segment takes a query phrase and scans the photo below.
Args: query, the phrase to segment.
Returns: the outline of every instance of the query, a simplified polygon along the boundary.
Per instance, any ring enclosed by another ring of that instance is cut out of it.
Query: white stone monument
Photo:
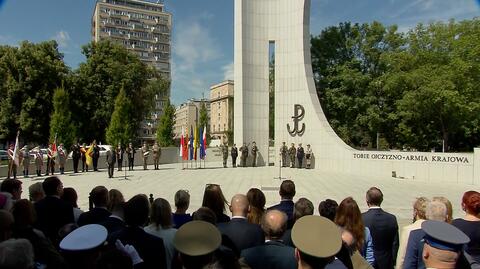
[[[235,0],[234,71],[235,86],[234,101],[234,139],[237,146],[255,141],[259,149],[258,164],[263,165],[274,162],[278,165],[278,152],[282,142],[306,145],[311,144],[314,154],[314,167],[318,169],[356,174],[363,176],[375,175],[410,180],[431,180],[463,183],[480,185],[480,164],[474,165],[480,150],[476,149],[476,153],[436,153],[377,151],[364,152],[353,149],[341,140],[330,126],[321,108],[314,83],[311,64],[309,23],[310,17],[310,0]],[[275,52],[275,160],[268,160],[269,137],[269,47],[274,42]]]

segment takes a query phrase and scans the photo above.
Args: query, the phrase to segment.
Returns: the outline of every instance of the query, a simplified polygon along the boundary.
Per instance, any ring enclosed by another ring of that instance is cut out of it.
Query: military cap
[[[468,236],[460,230],[454,226],[448,223],[441,221],[428,220],[422,223],[422,230],[427,234],[424,238],[425,242],[431,246],[435,248],[443,250],[456,251],[460,251],[463,247],[463,245],[471,241]]]
[[[191,256],[200,256],[208,254],[213,252],[220,246],[221,242],[221,235],[218,229],[213,225],[207,222],[203,221],[190,221],[179,228],[174,237],[173,243],[175,248],[181,253]]]
[[[313,257],[322,258],[327,258],[336,255],[341,247],[342,243],[340,229],[333,222],[326,218],[320,216],[308,215],[297,220],[292,229],[291,235],[293,243],[299,251]]]
[[[66,236],[60,243],[60,248],[64,250],[71,251],[78,251],[89,250],[97,247],[103,244],[106,240],[108,233],[105,227],[101,225],[95,224],[90,224],[78,228],[73,231]]]

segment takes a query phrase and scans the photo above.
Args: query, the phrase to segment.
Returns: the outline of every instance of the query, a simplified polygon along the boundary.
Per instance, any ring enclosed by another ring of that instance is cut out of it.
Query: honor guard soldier
[[[48,149],[47,152],[47,160],[46,175],[49,175],[50,171],[52,175],[54,174],[54,170],[55,162],[54,157],[53,146],[54,145],[50,144]]]
[[[86,145],[84,142],[80,149],[82,165],[82,172],[85,172],[85,169],[88,173],[88,164],[86,162],[86,154],[87,150]]]
[[[30,157],[30,153],[29,149],[27,145],[25,145],[22,150],[21,155],[22,153],[22,157],[23,173],[24,177],[29,177],[29,173]]]
[[[147,164],[149,152],[149,150],[148,146],[146,142],[145,141],[141,149],[142,153],[143,160],[143,164],[144,170],[147,170]]]
[[[282,163],[282,167],[286,167],[287,165],[287,159],[288,147],[287,147],[285,142],[282,142],[282,146],[280,148],[280,154]]]
[[[238,156],[238,150],[235,143],[234,145],[233,143],[233,146],[231,150],[232,164],[232,165],[235,169],[237,167],[236,164],[236,160]]]
[[[81,157],[80,144],[79,146],[78,140],[73,146],[72,144],[71,151],[72,151],[73,167],[74,173],[78,173],[78,167],[79,161]]]
[[[154,170],[158,170],[159,168],[159,161],[161,154],[161,148],[159,146],[157,141],[156,140],[152,148],[154,164]]]
[[[136,152],[135,148],[133,146],[130,142],[126,150],[128,161],[128,170],[130,171],[134,169],[134,156]]]
[[[58,148],[58,157],[59,169],[61,174],[64,174],[66,159],[67,161],[67,154],[64,149],[64,145],[62,142]]]
[[[95,140],[94,139],[93,146],[93,153],[92,158],[94,171],[98,171],[98,162],[100,155],[100,149]]]
[[[43,154],[41,152],[39,147],[37,147],[34,149],[35,153],[35,162],[36,172],[37,176],[41,176],[41,171],[43,167]]]
[[[258,149],[258,147],[257,147],[255,142],[252,143],[252,147],[251,151],[253,160],[252,161],[252,167],[256,167],[256,161]]]
[[[297,149],[296,155],[298,163],[298,168],[302,168],[303,166],[303,160],[305,155],[304,148],[303,148],[301,143],[299,143],[299,145]]]
[[[310,144],[307,144],[307,147],[305,152],[306,168],[309,169],[311,168],[311,159],[313,154]]]
[[[226,142],[224,142],[224,144],[222,146],[221,150],[222,150],[223,166],[225,168],[227,168],[228,151],[228,146]]]
[[[293,143],[291,143],[291,147],[289,149],[288,154],[289,152],[290,164],[290,168],[294,168],[295,166],[296,151],[295,144]]]
[[[124,150],[121,144],[122,143],[118,143],[118,145],[116,149],[115,150],[116,157],[117,161],[118,171],[122,171],[123,158]]]
[[[240,149],[241,154],[242,152],[241,159],[241,165],[242,167],[246,167],[246,162],[248,155],[248,147],[245,142],[244,144],[243,142],[243,146]]]

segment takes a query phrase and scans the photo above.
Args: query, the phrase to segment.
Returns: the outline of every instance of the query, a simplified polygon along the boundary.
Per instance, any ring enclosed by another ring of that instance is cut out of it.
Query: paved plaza
[[[106,169],[96,172],[74,174],[70,172],[59,176],[66,187],[72,187],[77,190],[79,198],[78,205],[83,210],[88,210],[88,198],[89,192],[94,186],[103,185],[109,189],[114,188],[119,189],[127,199],[138,193],[151,194],[156,198],[161,197],[170,201],[173,207],[174,195],[177,190],[182,189],[188,190],[191,195],[191,204],[188,212],[192,212],[200,207],[205,184],[212,183],[220,184],[227,200],[237,193],[246,193],[250,187],[256,187],[263,190],[267,199],[267,207],[279,202],[278,189],[281,181],[278,179],[279,167],[235,168],[221,168],[221,163],[207,163],[205,169],[182,170],[182,163],[161,165],[161,170],[145,170],[139,166],[133,171],[127,171],[127,177],[125,181],[125,173],[115,171],[114,179],[108,179]],[[362,211],[366,210],[365,193],[370,186],[378,186],[384,193],[383,208],[397,216],[401,225],[408,223],[411,219],[412,212],[411,205],[415,198],[419,196],[444,196],[451,200],[454,208],[454,217],[462,216],[460,205],[461,197],[465,191],[478,188],[468,185],[459,185],[418,182],[388,178],[364,178],[343,174],[322,172],[318,170],[313,170],[282,168],[282,177],[294,180],[297,192],[295,200],[301,197],[306,197],[314,203],[316,215],[319,202],[327,198],[334,199],[339,202],[347,196],[352,196],[358,203]],[[23,182],[23,197],[28,198],[28,187],[32,184],[42,180],[46,177],[36,177],[24,179],[20,177]]]

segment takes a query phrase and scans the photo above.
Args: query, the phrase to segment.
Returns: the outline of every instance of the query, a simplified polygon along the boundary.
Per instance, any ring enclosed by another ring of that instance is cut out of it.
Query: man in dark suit
[[[262,229],[258,225],[247,222],[247,216],[249,208],[249,204],[248,200],[246,196],[242,194],[238,194],[233,197],[231,201],[230,210],[232,213],[232,218],[230,222],[222,223],[218,223],[218,228],[222,234],[226,235],[227,237],[231,239],[238,251],[241,251],[248,248],[260,245],[264,243],[264,237]]]
[[[79,217],[78,221],[78,225],[81,226],[89,224],[99,224],[107,219],[112,213],[107,210],[108,196],[108,190],[103,186],[98,186],[93,188],[90,194],[90,198],[93,203],[95,207],[90,210],[90,211],[82,213]]]
[[[280,198],[281,196],[281,201],[280,203],[269,208],[268,207],[269,210],[274,209],[279,210],[283,212],[287,215],[288,219],[288,228],[291,228],[293,225],[293,211],[294,205],[293,198],[296,194],[294,181],[290,180],[284,180],[281,184],[279,192]]]
[[[383,200],[383,194],[380,189],[373,187],[366,192],[366,200],[369,210],[362,214],[364,225],[369,228],[372,236],[374,248],[375,266],[376,269],[393,269],[399,246],[398,226],[397,221],[395,216],[382,210],[380,207]]]
[[[147,196],[142,194],[138,194],[131,198],[124,206],[124,212],[125,222],[127,226],[122,230],[114,233],[109,236],[108,243],[114,245],[117,239],[121,241],[124,245],[128,244],[133,246],[138,251],[139,255],[144,261],[144,268],[166,268],[166,257],[164,244],[161,238],[151,235],[145,232],[142,227],[148,221],[149,209],[149,202]]]
[[[314,211],[313,203],[309,200],[305,198],[301,198],[294,204],[293,219],[293,223],[294,223],[298,220],[304,216],[311,215],[313,215]],[[291,235],[292,229],[287,229],[282,238],[283,243],[289,246],[295,247],[294,246],[291,237]]]
[[[124,215],[123,210],[124,203],[120,204],[118,204],[112,208],[112,214],[102,222],[99,224],[106,228],[109,235],[121,230],[125,228],[126,226],[124,219]]]
[[[241,252],[241,257],[243,257],[248,265],[253,269],[288,269],[297,268],[297,262],[295,259],[295,252],[294,248],[284,245],[280,240],[286,230],[287,224],[287,217],[284,212],[277,210],[269,210],[264,216],[262,220],[262,228],[264,232],[266,241],[262,245],[246,249]]]
[[[63,193],[63,184],[55,175],[50,177],[46,178],[42,184],[46,197],[34,204],[37,217],[35,227],[43,232],[47,238],[49,238],[55,246],[59,241],[59,237],[58,233],[61,227],[67,224],[74,222],[73,208],[69,203],[59,198]]]

